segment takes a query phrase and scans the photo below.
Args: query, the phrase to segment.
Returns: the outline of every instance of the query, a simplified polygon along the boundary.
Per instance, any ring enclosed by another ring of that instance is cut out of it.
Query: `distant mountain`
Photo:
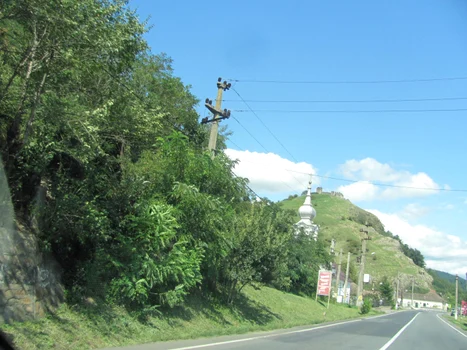
[[[429,270],[431,270],[440,276],[440,277],[445,279],[449,281],[454,283],[455,281],[455,275],[445,272],[439,270],[431,269]],[[459,275],[459,279],[461,279],[465,280],[465,276],[463,275]]]
[[[433,269],[427,269],[428,273],[433,277],[433,282],[432,284],[437,293],[443,296],[452,304],[454,303],[455,289],[455,275],[449,274],[449,273]],[[467,281],[463,277],[459,276],[459,300],[467,300]]]

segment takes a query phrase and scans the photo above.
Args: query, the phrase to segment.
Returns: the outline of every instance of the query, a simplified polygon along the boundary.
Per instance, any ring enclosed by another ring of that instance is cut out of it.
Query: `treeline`
[[[385,231],[383,235],[389,237],[390,237],[399,241],[401,250],[406,256],[413,260],[414,263],[418,266],[424,268],[426,266],[423,254],[417,249],[416,248],[412,248],[403,242],[401,238],[397,235],[393,235],[390,231]]]
[[[173,75],[170,58],[152,54],[143,38],[147,28],[123,0],[9,0],[2,3],[0,15],[0,137],[1,153],[17,217],[31,225],[40,240],[42,248],[52,254],[62,267],[67,296],[75,300],[88,296],[149,310],[159,305],[171,306],[182,303],[187,295],[194,292],[212,295],[231,302],[244,286],[255,281],[268,284],[284,290],[311,295],[315,291],[318,266],[329,264],[330,258],[322,244],[302,234],[295,236],[292,229],[295,216],[269,201],[256,202],[246,186],[247,180],[232,175],[234,163],[220,151],[213,159],[206,149],[208,128],[198,123],[199,117],[194,108],[198,102],[181,80]],[[225,137],[220,136],[219,149],[223,150]]]

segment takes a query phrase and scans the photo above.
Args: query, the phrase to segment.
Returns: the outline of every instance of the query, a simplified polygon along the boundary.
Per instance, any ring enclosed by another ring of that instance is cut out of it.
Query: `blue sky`
[[[192,87],[192,92],[203,101],[207,97],[215,99],[217,77],[236,80],[234,88],[247,102],[289,152],[284,149],[251,112],[235,112],[249,109],[232,89],[224,93],[223,107],[231,109],[233,114],[265,148],[260,145],[232,118],[221,123],[233,132],[228,154],[244,160],[237,172],[251,178],[251,187],[261,195],[276,200],[306,188],[306,175],[278,170],[286,168],[351,180],[446,189],[466,189],[467,111],[400,113],[387,110],[434,110],[467,109],[467,79],[403,83],[341,84],[293,84],[252,83],[241,80],[251,80],[345,82],[467,77],[467,2],[462,0],[378,1],[159,1],[139,0],[129,3],[152,27],[146,37],[154,53],[166,52],[174,61],[175,74]],[[409,190],[379,187],[360,182],[349,187],[347,182],[319,178],[314,181],[328,190],[340,190],[355,203],[376,213],[386,226],[399,234],[411,245],[420,249],[432,266],[451,272],[467,273],[467,231],[467,192]],[[465,97],[465,100],[377,102],[330,102],[286,103],[253,101],[319,101],[435,99]],[[202,117],[207,113],[201,104],[198,109]],[[320,112],[295,113],[299,110]],[[373,112],[351,113],[364,110]]]

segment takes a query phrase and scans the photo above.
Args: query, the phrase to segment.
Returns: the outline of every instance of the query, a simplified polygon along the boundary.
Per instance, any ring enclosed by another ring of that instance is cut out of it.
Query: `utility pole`
[[[455,320],[459,319],[458,318],[458,274],[456,274],[456,282],[455,299]]]
[[[413,275],[412,278],[412,288],[411,303],[411,307],[414,308],[414,304],[413,306],[414,302],[414,281],[415,279]]]
[[[340,249],[339,260],[337,272],[336,281],[336,289],[337,297],[339,294],[340,276],[341,271],[342,255],[342,248]]]
[[[366,235],[362,240],[362,251],[360,269],[358,282],[357,301],[357,306],[361,306],[363,303],[363,289],[364,267],[365,263],[366,245],[366,241],[371,239],[369,235],[368,227],[371,226],[367,223],[365,223],[366,229],[361,228],[360,231],[361,232],[365,233]]]
[[[399,287],[400,277],[399,272],[397,276],[396,293],[396,301],[395,299],[396,305],[396,309],[398,309],[398,305],[399,291]]]
[[[230,89],[231,84],[226,81],[222,82],[222,78],[218,78],[217,87],[218,89],[215,107],[212,104],[212,100],[206,99],[205,102],[205,106],[213,115],[212,119],[208,119],[208,117],[202,118],[201,124],[212,123],[208,148],[211,153],[212,151],[212,156],[214,156],[214,152],[216,148],[218,132],[219,121],[225,119],[229,118],[231,113],[230,110],[224,109],[222,112],[221,108],[223,92]]]
[[[344,286],[344,299],[343,301],[344,303],[347,297],[347,287],[349,274],[350,260],[351,253],[349,251],[348,253],[347,261],[346,272]]]

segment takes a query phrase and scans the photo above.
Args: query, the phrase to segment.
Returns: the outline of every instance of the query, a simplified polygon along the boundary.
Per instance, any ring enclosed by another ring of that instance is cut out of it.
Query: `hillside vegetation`
[[[145,319],[161,313],[171,315],[171,308],[183,307],[192,295],[227,305],[234,305],[251,282],[265,284],[281,290],[308,296],[315,294],[319,266],[329,266],[330,257],[324,244],[303,234],[295,235],[293,228],[294,215],[268,200],[256,202],[246,180],[233,174],[234,162],[225,155],[225,135],[220,135],[215,154],[208,151],[209,126],[202,124],[195,108],[199,101],[173,72],[171,59],[167,55],[153,53],[144,38],[147,28],[125,0],[66,0],[59,2],[48,0],[11,0],[1,8],[0,28],[0,151],[17,222],[36,237],[41,251],[51,256],[60,265],[67,305],[78,305],[91,298],[110,307],[123,307]],[[12,252],[1,250],[3,261],[8,260]],[[2,283],[0,297],[6,299]],[[18,276],[17,284],[25,281]]]
[[[428,273],[433,277],[433,287],[437,293],[445,297],[445,298],[453,307],[455,302],[455,275],[433,269],[428,269]],[[467,301],[467,281],[459,276],[458,285],[458,290],[459,305],[461,300]]]
[[[343,198],[333,196],[329,193],[312,193],[312,203],[318,213],[313,221],[321,227],[319,235],[330,247],[332,238],[336,240],[336,252],[343,248],[343,261],[345,266],[347,252],[351,252],[351,271],[354,271],[353,276],[354,282],[356,282],[358,268],[356,262],[361,250],[361,239],[364,235],[359,231],[366,222],[371,225],[370,234],[371,240],[367,241],[367,247],[365,273],[369,273],[378,284],[385,275],[390,279],[394,279],[400,272],[403,285],[410,285],[412,276],[415,277],[417,291],[426,293],[431,286],[432,277],[422,268],[416,264],[404,254],[400,241],[392,237],[390,233],[386,232],[380,220],[374,215],[362,209]],[[298,221],[298,208],[303,204],[305,196],[290,198],[281,202],[282,208],[294,210]],[[364,287],[370,290],[373,285],[369,284]]]

